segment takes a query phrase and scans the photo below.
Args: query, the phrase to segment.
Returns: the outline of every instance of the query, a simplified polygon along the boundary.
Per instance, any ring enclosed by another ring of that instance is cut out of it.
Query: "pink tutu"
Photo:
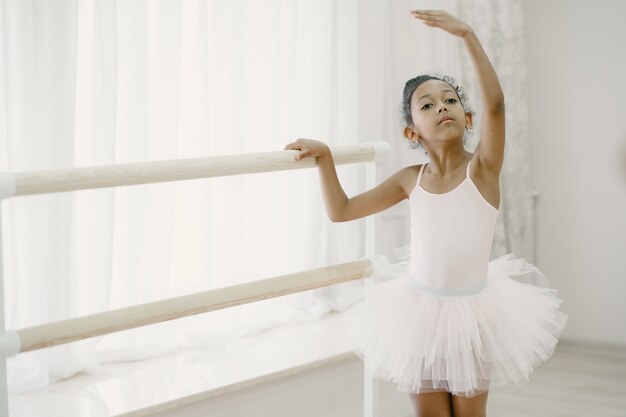
[[[547,279],[536,267],[511,253],[489,262],[486,285],[469,295],[460,294],[448,295],[438,293],[436,289],[418,288],[411,282],[408,270],[410,246],[395,249],[402,261],[391,265],[385,256],[372,258],[373,271],[365,288],[363,300],[341,314],[341,322],[348,326],[347,334],[357,355],[364,360],[366,356],[369,370],[374,377],[397,383],[399,392],[420,393],[444,390],[460,396],[471,397],[485,390],[513,383],[518,384],[527,382],[534,369],[552,355],[568,317],[558,309],[562,302],[557,290],[549,288]]]

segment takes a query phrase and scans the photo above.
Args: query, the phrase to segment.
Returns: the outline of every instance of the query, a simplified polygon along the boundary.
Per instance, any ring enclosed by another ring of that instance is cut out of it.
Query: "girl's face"
[[[447,82],[432,79],[422,83],[413,93],[411,100],[411,113],[414,126],[413,130],[419,137],[420,141],[447,140],[462,140],[466,125],[471,126],[471,115],[466,113],[455,90]]]

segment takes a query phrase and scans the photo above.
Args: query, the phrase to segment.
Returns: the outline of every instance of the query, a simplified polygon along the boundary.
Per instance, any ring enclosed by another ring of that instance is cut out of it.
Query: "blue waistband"
[[[428,295],[439,297],[445,297],[468,296],[475,295],[483,291],[488,285],[488,280],[486,279],[482,282],[471,286],[459,288],[437,288],[426,285],[411,278],[407,281],[409,286]]]

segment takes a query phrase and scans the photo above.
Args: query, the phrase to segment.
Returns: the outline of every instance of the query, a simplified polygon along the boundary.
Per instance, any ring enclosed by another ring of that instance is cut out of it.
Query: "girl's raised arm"
[[[469,25],[444,11],[438,10],[412,10],[411,14],[428,26],[439,28],[462,39],[467,49],[476,72],[483,103],[483,112],[481,116],[481,135],[479,144],[475,151],[478,155],[479,163],[482,167],[496,174],[500,172],[504,157],[505,135],[505,113],[504,96],[496,73],[476,35]]]
[[[299,160],[305,157],[315,157],[319,169],[321,189],[328,217],[334,222],[345,222],[361,218],[384,210],[394,205],[408,197],[405,190],[407,181],[410,177],[410,167],[402,169],[377,186],[352,198],[348,198],[339,182],[330,150],[326,144],[320,141],[300,138],[294,142],[286,145],[285,150],[295,149],[302,151],[294,159]]]

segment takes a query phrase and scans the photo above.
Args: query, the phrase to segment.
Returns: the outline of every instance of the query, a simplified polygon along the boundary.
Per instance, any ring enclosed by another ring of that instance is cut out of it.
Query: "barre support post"
[[[364,359],[364,417],[376,417],[380,416],[380,382],[374,378],[369,369],[369,361],[366,353]],[[369,143],[373,146],[375,153],[374,161],[366,164],[366,189],[370,189],[376,186],[377,181],[377,177],[380,173],[379,167],[381,163],[387,160],[390,154],[390,145],[386,142],[381,141]],[[365,246],[366,257],[371,257],[380,252],[381,246],[376,234],[380,229],[380,219],[378,215],[374,215],[366,217]],[[371,279],[366,279],[364,285],[367,290],[373,284]]]

